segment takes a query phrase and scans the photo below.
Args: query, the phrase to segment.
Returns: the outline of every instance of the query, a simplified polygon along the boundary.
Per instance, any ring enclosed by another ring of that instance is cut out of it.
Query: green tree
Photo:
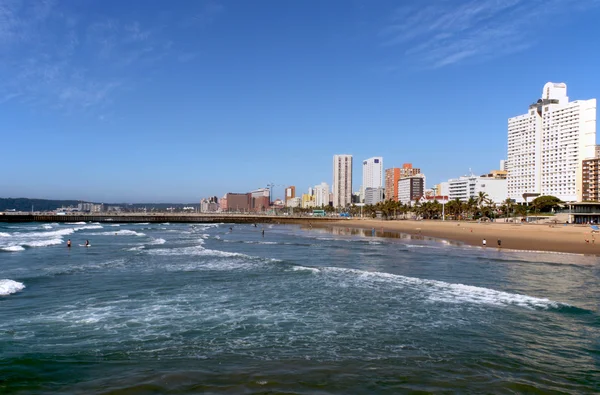
[[[553,196],[540,196],[536,198],[532,201],[531,205],[536,211],[543,212],[549,212],[560,207],[560,204],[563,203],[561,200]]]

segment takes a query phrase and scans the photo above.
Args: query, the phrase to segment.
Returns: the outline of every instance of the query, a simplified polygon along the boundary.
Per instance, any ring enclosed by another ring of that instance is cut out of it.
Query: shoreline
[[[484,238],[487,242],[486,248],[509,250],[551,252],[600,256],[600,233],[593,233],[590,227],[577,226],[528,224],[514,223],[481,223],[462,221],[400,220],[350,219],[326,223],[315,223],[314,226],[329,228],[340,227],[366,229],[374,229],[378,232],[395,232],[428,237],[482,247]],[[498,240],[502,241],[499,248]]]

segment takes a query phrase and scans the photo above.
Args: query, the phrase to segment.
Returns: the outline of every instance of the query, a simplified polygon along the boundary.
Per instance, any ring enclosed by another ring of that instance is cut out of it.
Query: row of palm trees
[[[439,219],[443,218],[457,220],[487,218],[510,217],[525,217],[527,213],[527,207],[515,204],[509,199],[497,206],[485,192],[479,192],[478,196],[465,201],[457,199],[448,202],[444,205],[436,200],[425,202],[416,201],[411,204],[403,204],[399,202],[390,200],[380,202],[374,205],[367,205],[360,207],[353,205],[341,210],[328,206],[320,207],[328,213],[339,211],[346,212],[353,216],[360,216],[375,217],[380,214],[383,218],[394,219],[405,218]],[[293,209],[297,212],[311,212],[313,209]]]

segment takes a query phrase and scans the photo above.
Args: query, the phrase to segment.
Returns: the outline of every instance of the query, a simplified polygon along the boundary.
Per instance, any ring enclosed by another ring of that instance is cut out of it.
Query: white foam
[[[133,225],[150,225],[150,223],[146,222],[144,223],[136,223]]]
[[[0,248],[0,250],[6,251],[9,252],[14,252],[23,251],[26,249],[19,245],[14,245],[16,246],[12,246],[4,247]]]
[[[320,271],[319,269],[315,268],[300,266],[293,266],[292,269],[294,271],[308,271],[314,273],[319,273]]]
[[[67,225],[84,225],[87,223],[85,222],[72,222],[68,223],[64,223]]]
[[[155,238],[148,244],[157,245],[161,245],[165,243],[166,241],[165,239],[159,238]]]
[[[64,242],[61,238],[55,238],[53,239],[39,240],[35,240],[24,242],[23,245],[30,247],[42,247],[61,244]]]
[[[327,267],[320,270],[331,273],[351,274],[357,281],[369,283],[388,283],[394,285],[399,285],[403,288],[413,288],[431,302],[458,303],[483,304],[487,305],[502,306],[514,305],[531,309],[536,308],[546,309],[569,305],[547,299],[495,290],[482,287],[451,283],[435,280],[429,280],[379,272],[370,272],[354,269]]]
[[[139,245],[141,246],[138,246],[127,249],[129,251],[139,251],[145,248],[145,246],[143,245]]]
[[[9,233],[1,232],[0,232],[0,237],[11,237],[11,235]]]
[[[125,230],[121,230],[114,232],[105,232],[97,233],[97,235],[109,236],[112,235],[126,235],[141,236],[145,236],[145,234],[140,232],[136,232],[131,230],[123,229]]]
[[[52,226],[50,225],[45,224],[47,225],[43,225],[43,228],[48,230],[51,229],[52,229]]]
[[[0,296],[4,296],[12,294],[22,290],[25,288],[25,285],[22,283],[7,279],[4,279],[0,280]]]
[[[109,226],[114,227],[120,227],[120,224],[112,224]]]
[[[103,229],[103,226],[99,225],[84,225],[86,226],[82,226],[75,229],[76,231],[80,230],[84,230]]]
[[[249,256],[244,254],[238,253],[228,252],[216,250],[206,249],[201,245],[196,246],[186,247],[179,248],[167,249],[156,249],[148,251],[149,254],[154,255],[176,256],[179,255],[207,256],[226,257],[237,257],[252,258]]]

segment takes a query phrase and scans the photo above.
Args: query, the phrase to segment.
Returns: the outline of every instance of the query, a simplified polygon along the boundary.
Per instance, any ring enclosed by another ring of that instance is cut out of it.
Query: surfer
[[[87,247],[89,247],[89,240],[86,240],[85,245]]]
[[[69,238],[67,242],[67,247],[69,247],[70,249],[71,245],[71,241]]]
[[[262,232],[262,237],[264,237],[265,232],[263,227]]]

